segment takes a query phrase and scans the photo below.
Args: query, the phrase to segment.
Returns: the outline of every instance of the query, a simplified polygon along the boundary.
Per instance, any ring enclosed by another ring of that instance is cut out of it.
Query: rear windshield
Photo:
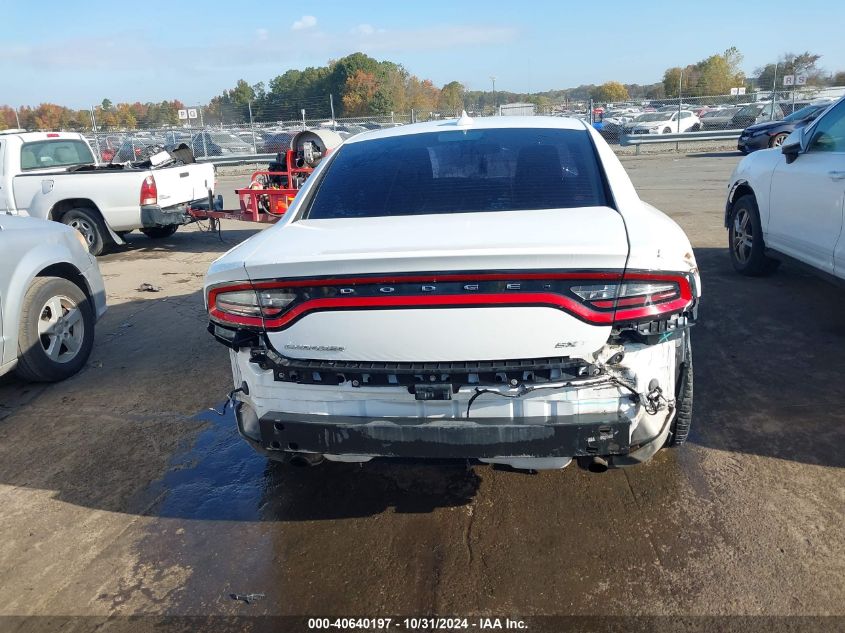
[[[95,163],[94,157],[87,144],[79,140],[57,139],[26,143],[21,146],[21,170],[28,170],[78,165]]]
[[[314,219],[368,217],[606,206],[607,202],[594,148],[585,130],[529,129],[458,130],[393,137],[349,144],[341,147],[329,166],[304,217]]]

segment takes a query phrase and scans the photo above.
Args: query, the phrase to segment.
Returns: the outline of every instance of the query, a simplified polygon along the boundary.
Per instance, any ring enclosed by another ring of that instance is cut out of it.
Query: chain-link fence
[[[646,101],[615,103],[589,103],[574,112],[559,111],[560,114],[576,116],[591,123],[610,144],[619,144],[623,135],[684,133],[689,132],[722,130],[739,132],[751,125],[774,120],[780,120],[808,105],[832,100],[842,96],[845,90],[841,88],[807,89],[790,91],[691,97],[684,96]]]
[[[124,162],[138,160],[149,147],[175,145],[183,143],[189,146],[197,158],[238,155],[278,153],[287,150],[294,134],[304,129],[334,129],[343,139],[368,130],[399,125],[411,122],[413,115],[387,115],[336,119],[312,119],[264,122],[201,124],[198,116],[181,125],[121,131],[97,130],[84,133],[102,160],[108,162]]]
[[[332,129],[344,138],[369,130],[433,119],[455,117],[459,111],[412,111],[379,116],[308,118],[304,109],[299,119],[273,120],[282,111],[254,110],[249,104],[237,108],[187,107],[179,110],[179,124],[145,126],[138,123],[134,129],[122,129],[120,125],[111,125],[105,130],[97,123],[96,113],[92,112],[93,130],[85,133],[103,161],[125,162],[141,158],[146,148],[184,143],[189,146],[198,158],[278,153],[287,149],[293,134],[304,129]],[[755,123],[782,119],[801,108],[824,99],[831,100],[845,94],[845,88],[804,89],[773,94],[769,92],[698,97],[680,97],[607,103],[584,101],[552,106],[540,110],[530,103],[501,104],[498,108],[467,108],[471,116],[542,114],[575,117],[593,125],[610,144],[619,144],[623,135],[678,133],[723,130],[739,131]]]

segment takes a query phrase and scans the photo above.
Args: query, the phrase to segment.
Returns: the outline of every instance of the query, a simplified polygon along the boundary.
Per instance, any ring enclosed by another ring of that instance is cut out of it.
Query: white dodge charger
[[[273,460],[365,462],[375,457],[466,458],[530,469],[565,467],[573,457],[622,465],[645,461],[663,446],[684,443],[691,427],[692,367],[689,329],[695,318],[700,292],[699,274],[688,238],[672,220],[640,199],[615,154],[592,128],[574,119],[535,117],[468,118],[403,126],[354,136],[322,160],[280,223],[243,243],[212,263],[205,282],[211,334],[231,349],[237,424],[244,439]]]

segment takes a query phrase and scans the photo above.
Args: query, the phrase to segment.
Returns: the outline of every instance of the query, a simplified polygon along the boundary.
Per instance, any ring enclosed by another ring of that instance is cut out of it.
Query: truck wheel
[[[160,239],[172,236],[177,230],[179,225],[167,225],[169,226],[141,228],[141,232],[148,237],[154,239]]]
[[[690,431],[692,419],[693,391],[693,369],[691,347],[687,340],[684,358],[682,363],[676,388],[676,414],[667,443],[668,446],[679,446],[685,443]]]
[[[93,345],[95,320],[92,307],[82,290],[69,280],[57,277],[39,277],[32,282],[24,298],[19,329],[17,374],[27,381],[52,382],[62,380],[76,373],[83,367],[89,356]]]
[[[748,194],[741,197],[734,202],[731,213],[728,232],[730,257],[735,270],[741,274],[749,276],[760,276],[772,273],[778,267],[779,262],[766,256],[759,214],[756,200],[753,195]]]
[[[79,231],[85,239],[90,253],[96,256],[106,253],[113,245],[113,241],[102,219],[96,211],[88,208],[73,208],[61,215],[61,222]]]

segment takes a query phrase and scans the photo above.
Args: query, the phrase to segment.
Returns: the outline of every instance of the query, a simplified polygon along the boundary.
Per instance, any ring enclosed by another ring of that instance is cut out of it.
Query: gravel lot
[[[224,223],[223,242],[193,226],[160,243],[130,234],[128,248],[100,259],[110,304],[87,369],[59,385],[26,385],[6,376],[0,384],[0,615],[494,615],[845,615],[845,456],[845,355],[845,292],[787,265],[771,278],[747,279],[733,274],[726,252],[722,216],[727,178],[740,157],[733,153],[626,157],[622,159],[642,197],[674,217],[690,235],[702,270],[704,299],[693,335],[696,371],[695,417],[691,441],[679,450],[663,451],[644,467],[593,474],[575,467],[533,475],[460,464],[327,464],[310,470],[268,465],[239,439],[231,419],[207,411],[222,402],[231,380],[227,350],[207,335],[201,291],[203,273],[215,257],[257,230],[244,223]],[[224,193],[243,183],[244,177],[223,176],[217,186]],[[230,594],[263,593],[265,598],[251,604],[232,599]],[[158,294],[136,290],[143,281],[163,288]],[[28,621],[20,619],[0,628],[24,630]],[[770,628],[791,627],[790,620],[775,620]]]

